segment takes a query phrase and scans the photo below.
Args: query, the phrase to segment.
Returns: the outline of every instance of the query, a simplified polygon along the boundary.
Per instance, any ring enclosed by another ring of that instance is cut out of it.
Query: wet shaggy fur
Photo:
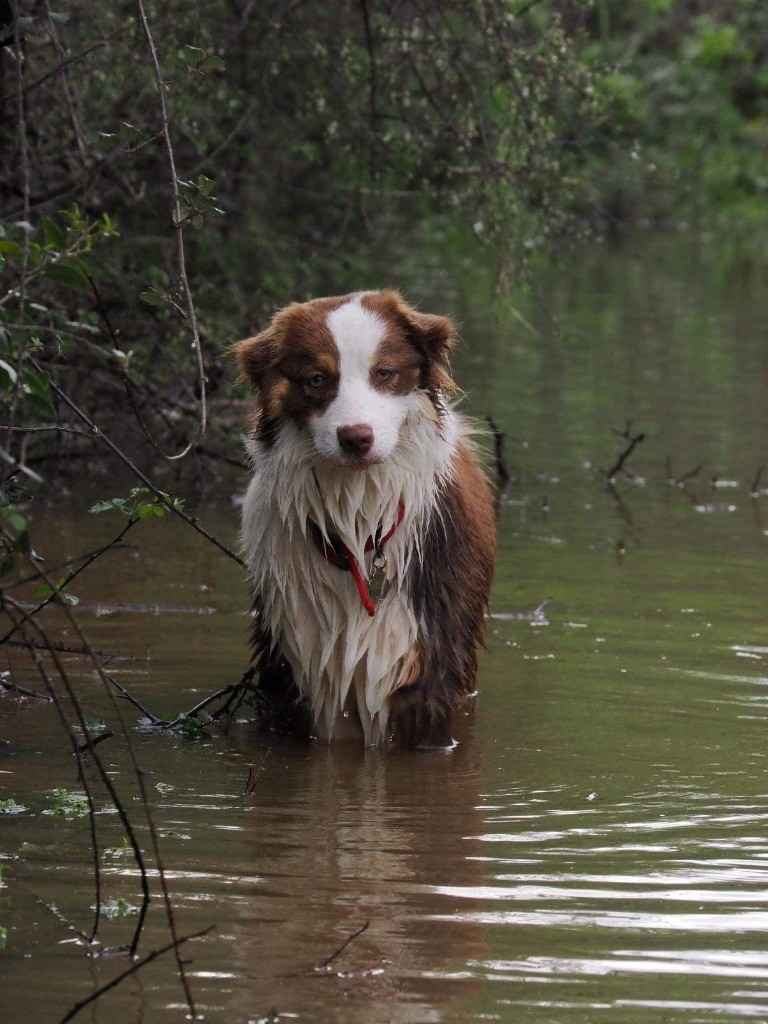
[[[449,746],[451,742],[451,716],[472,694],[493,572],[495,523],[490,490],[473,452],[467,424],[445,399],[452,386],[447,363],[455,332],[448,318],[420,313],[406,304],[397,292],[364,292],[292,305],[278,312],[265,332],[234,347],[240,371],[257,394],[251,431],[246,444],[254,474],[243,505],[242,543],[254,597],[253,649],[261,686],[300,732],[330,740],[356,737],[371,745],[392,741],[407,747]],[[395,528],[385,548],[389,592],[378,603],[373,617],[367,613],[352,575],[327,561],[313,538],[314,529],[330,544],[344,542],[367,579],[374,570],[368,540]]]

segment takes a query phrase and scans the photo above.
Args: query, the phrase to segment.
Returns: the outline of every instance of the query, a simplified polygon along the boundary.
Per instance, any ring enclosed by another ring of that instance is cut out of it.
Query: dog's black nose
[[[347,454],[358,456],[365,456],[372,447],[374,439],[373,431],[370,426],[363,424],[357,424],[348,426],[338,427],[337,434],[341,450]]]

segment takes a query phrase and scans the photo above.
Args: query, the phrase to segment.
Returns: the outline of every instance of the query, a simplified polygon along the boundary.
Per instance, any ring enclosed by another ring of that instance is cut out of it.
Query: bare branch
[[[244,569],[246,564],[233,551],[203,528],[199,522],[174,505],[130,459],[94,422],[52,379],[49,388],[75,413],[78,418],[88,426],[92,434],[103,442],[142,482],[168,510],[179,517]],[[30,362],[38,371],[42,372],[38,362],[30,356]]]
[[[642,432],[629,439],[629,444],[619,456],[615,464],[605,474],[609,481],[613,481],[618,473],[622,470],[626,461],[634,450],[636,446],[645,439],[646,433]],[[630,425],[628,422],[627,427],[627,432],[620,436],[628,437],[628,433]]]
[[[59,599],[60,595],[73,580],[99,557],[115,545],[120,543],[125,535],[139,519],[130,519],[126,525],[114,539],[92,553],[58,585],[52,588],[52,593],[30,611],[26,612],[20,622],[0,637],[0,646],[10,639],[17,629],[51,603]]]
[[[326,969],[334,960],[338,958],[351,943],[368,929],[370,925],[370,920],[368,920],[345,940],[329,957],[314,968],[315,971],[321,971]]]
[[[59,1024],[65,1024],[72,1019],[84,1008],[97,1000],[108,991],[114,988],[127,978],[159,957],[172,950],[178,954],[178,949],[182,944],[205,935],[212,931],[215,926],[210,926],[201,930],[176,939],[161,948],[152,951],[144,957],[138,960],[127,969],[107,983],[94,991],[91,995],[75,1004],[61,1020]]]
[[[502,484],[508,484],[512,478],[507,463],[505,449],[505,439],[506,435],[501,430],[490,415],[486,415],[486,419],[493,435],[497,475]]]
[[[177,460],[187,455],[205,432],[207,424],[206,382],[201,343],[194,304],[188,278],[186,266],[179,183],[173,147],[171,142],[169,121],[166,102],[166,89],[155,44],[148,21],[143,0],[137,0],[137,8],[150,51],[159,100],[162,123],[162,133],[165,140],[170,171],[173,202],[173,220],[176,231],[178,267],[187,308],[187,316],[193,339],[193,346],[196,352],[200,395],[201,420],[198,434],[180,453],[171,456],[165,455],[168,460]]]

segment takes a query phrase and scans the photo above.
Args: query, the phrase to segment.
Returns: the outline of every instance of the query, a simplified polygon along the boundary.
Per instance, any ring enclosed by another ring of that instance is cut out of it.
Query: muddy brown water
[[[122,707],[152,798],[181,933],[215,927],[186,950],[190,982],[205,1020],[235,1024],[266,1019],[407,1024],[438,1021],[613,1022],[768,1020],[768,623],[766,619],[767,496],[747,496],[758,466],[768,459],[768,298],[764,271],[707,241],[678,237],[591,248],[573,256],[572,265],[540,276],[519,308],[537,329],[532,333],[492,299],[490,276],[469,262],[434,266],[424,279],[401,281],[425,307],[451,311],[461,320],[467,344],[454,363],[471,413],[491,412],[508,433],[508,457],[518,476],[501,503],[498,574],[475,714],[456,724],[460,744],[451,755],[382,752],[269,739],[241,714],[230,730],[192,739],[140,731],[134,708]],[[86,818],[53,814],[56,788],[78,789],[67,744],[50,707],[0,698],[0,794],[26,809],[0,818],[3,1020],[56,1022],[72,1004],[125,967],[125,960],[87,958],[77,938],[43,903],[85,928],[93,898]],[[111,662],[110,671],[156,714],[171,715],[238,677],[244,667],[247,593],[239,570],[185,527],[163,520],[140,525],[130,538],[138,548],[110,554],[73,589],[85,603],[79,617],[94,645],[130,658]],[[73,489],[59,504],[32,509],[32,529],[50,561],[92,547],[118,530],[118,517],[84,515],[92,499],[125,492],[126,482],[102,475]],[[184,1019],[184,1000],[170,960],[163,957],[132,977],[80,1016],[100,1024],[158,1024]],[[104,944],[127,941],[140,895],[135,864],[119,852],[124,830],[101,795],[104,891],[112,916],[103,927]],[[229,499],[245,482],[235,474],[194,496],[213,532],[235,544],[237,512]],[[612,495],[599,475],[625,443],[610,432],[628,421],[647,434],[627,464],[642,481],[621,477]],[[99,747],[150,850],[120,735]],[[114,717],[92,672],[71,655],[65,659],[91,713],[114,727]],[[141,948],[145,953],[168,940],[160,900],[153,900]],[[546,625],[514,617],[551,596]],[[666,486],[669,459],[674,477],[705,464],[685,488]],[[370,926],[325,969],[316,969],[367,920]],[[241,795],[250,767],[266,756],[252,797]],[[13,653],[20,683],[37,684]],[[176,610],[114,610],[121,602]]]

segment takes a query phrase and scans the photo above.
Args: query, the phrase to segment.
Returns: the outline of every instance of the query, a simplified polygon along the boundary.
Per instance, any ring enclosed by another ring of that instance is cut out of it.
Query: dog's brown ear
[[[401,294],[396,291],[387,291],[382,293],[382,298],[399,319],[410,342],[427,358],[427,379],[424,386],[430,387],[451,388],[455,387],[450,377],[449,364],[449,355],[457,340],[457,332],[451,319],[445,316],[421,313],[406,303]]]
[[[238,380],[248,382],[254,390],[260,389],[264,383],[264,379],[275,358],[276,348],[276,334],[273,323],[268,328],[255,336],[236,343],[231,346],[239,371]]]

